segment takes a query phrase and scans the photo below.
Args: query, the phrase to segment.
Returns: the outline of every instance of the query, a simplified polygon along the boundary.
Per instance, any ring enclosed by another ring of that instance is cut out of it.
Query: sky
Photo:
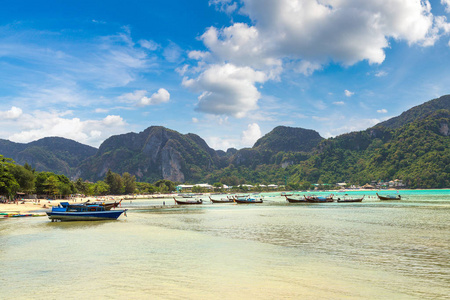
[[[191,0],[141,1],[58,0],[0,1],[0,138],[20,143],[27,143],[47,136],[59,136],[97,147],[109,136],[131,132],[140,132],[151,126],[163,126],[183,134],[196,133],[216,150],[250,147],[261,137],[279,125],[317,130],[322,137],[327,138],[354,131],[363,130],[427,101],[450,93],[450,0]]]

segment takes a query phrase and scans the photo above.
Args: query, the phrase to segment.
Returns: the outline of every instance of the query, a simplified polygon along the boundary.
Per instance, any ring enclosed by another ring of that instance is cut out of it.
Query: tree
[[[161,187],[163,184],[166,188],[163,189],[166,191],[174,191],[176,189],[175,186],[174,182],[173,182],[169,180],[158,180],[154,185],[160,188],[160,192],[161,191]]]
[[[35,177],[33,172],[25,167],[23,167],[19,165],[10,165],[10,170],[19,185],[19,190],[21,191],[29,194],[33,192],[35,188]]]
[[[79,177],[75,183],[75,187],[79,194],[80,193],[81,193],[85,195],[88,194],[89,190],[89,184],[85,182],[80,178]]]
[[[105,181],[106,183],[109,187],[109,193],[115,195],[119,195],[124,193],[124,187],[122,177],[118,174],[113,172],[109,169],[105,177]]]
[[[46,178],[46,180],[43,185],[45,186],[44,191],[45,191],[47,195],[54,195],[58,194],[59,191],[58,186],[59,183],[57,178],[56,175],[52,174]]]
[[[156,192],[156,187],[149,183],[143,182],[136,182],[137,192],[141,194],[152,194]]]
[[[124,188],[125,194],[131,194],[135,193],[136,189],[136,177],[134,176],[130,176],[132,175],[127,172],[123,173],[122,177]]]
[[[97,195],[106,195],[107,193],[110,189],[110,186],[105,182],[103,181],[99,181],[97,182],[91,186],[90,187],[90,194]]]
[[[8,158],[4,158],[3,155],[0,155],[0,194],[6,196],[11,197],[17,192],[20,187],[20,186],[10,171],[10,167],[11,169],[13,165],[13,160],[12,160]]]

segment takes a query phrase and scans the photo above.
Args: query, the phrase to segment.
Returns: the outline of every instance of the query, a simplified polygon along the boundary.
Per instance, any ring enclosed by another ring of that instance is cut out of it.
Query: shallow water
[[[34,218],[0,219],[0,294],[2,299],[57,299],[61,298],[156,299],[381,299],[445,299],[450,293],[450,191],[421,192],[401,192],[406,199],[401,201],[379,201],[372,197],[360,203],[288,204],[277,194],[265,194],[265,203],[247,205],[206,203],[200,206],[152,209],[153,205],[161,205],[163,200],[133,200],[122,204],[129,209],[127,217],[122,216],[116,221],[52,223],[45,217]],[[165,200],[167,206],[173,204],[173,200]]]

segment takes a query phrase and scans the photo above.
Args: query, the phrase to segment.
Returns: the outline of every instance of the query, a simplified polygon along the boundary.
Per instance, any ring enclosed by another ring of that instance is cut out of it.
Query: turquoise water
[[[265,203],[247,205],[206,203],[201,206],[154,209],[154,205],[173,205],[173,200],[133,200],[122,204],[129,209],[127,217],[121,216],[118,221],[52,223],[46,218],[0,219],[0,294],[2,299],[73,299],[77,298],[140,299],[446,299],[450,293],[450,191],[400,191],[406,199],[401,201],[379,201],[370,195],[361,203],[289,204],[278,194],[265,194]]]

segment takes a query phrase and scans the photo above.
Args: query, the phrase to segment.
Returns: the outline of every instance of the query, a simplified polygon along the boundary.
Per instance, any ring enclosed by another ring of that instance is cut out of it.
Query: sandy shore
[[[125,196],[113,196],[91,197],[76,197],[69,200],[65,199],[59,200],[48,200],[42,199],[38,202],[32,199],[23,199],[18,201],[18,203],[7,203],[9,204],[0,203],[0,213],[28,213],[35,212],[44,214],[45,210],[50,210],[52,206],[57,206],[61,202],[67,202],[76,204],[83,203],[87,201],[92,202],[100,201],[105,202],[113,202],[122,200],[126,201],[136,199],[159,199],[170,198],[174,195],[152,195],[150,196],[139,196],[135,197]]]
[[[0,213],[28,213],[36,211],[38,211],[42,212],[47,209],[51,207],[46,202],[48,201],[41,201],[41,203],[25,202],[23,205],[20,201],[19,204],[5,204],[1,203],[0,206]],[[52,205],[57,205],[57,203],[56,203]],[[45,208],[44,206],[45,203]]]

